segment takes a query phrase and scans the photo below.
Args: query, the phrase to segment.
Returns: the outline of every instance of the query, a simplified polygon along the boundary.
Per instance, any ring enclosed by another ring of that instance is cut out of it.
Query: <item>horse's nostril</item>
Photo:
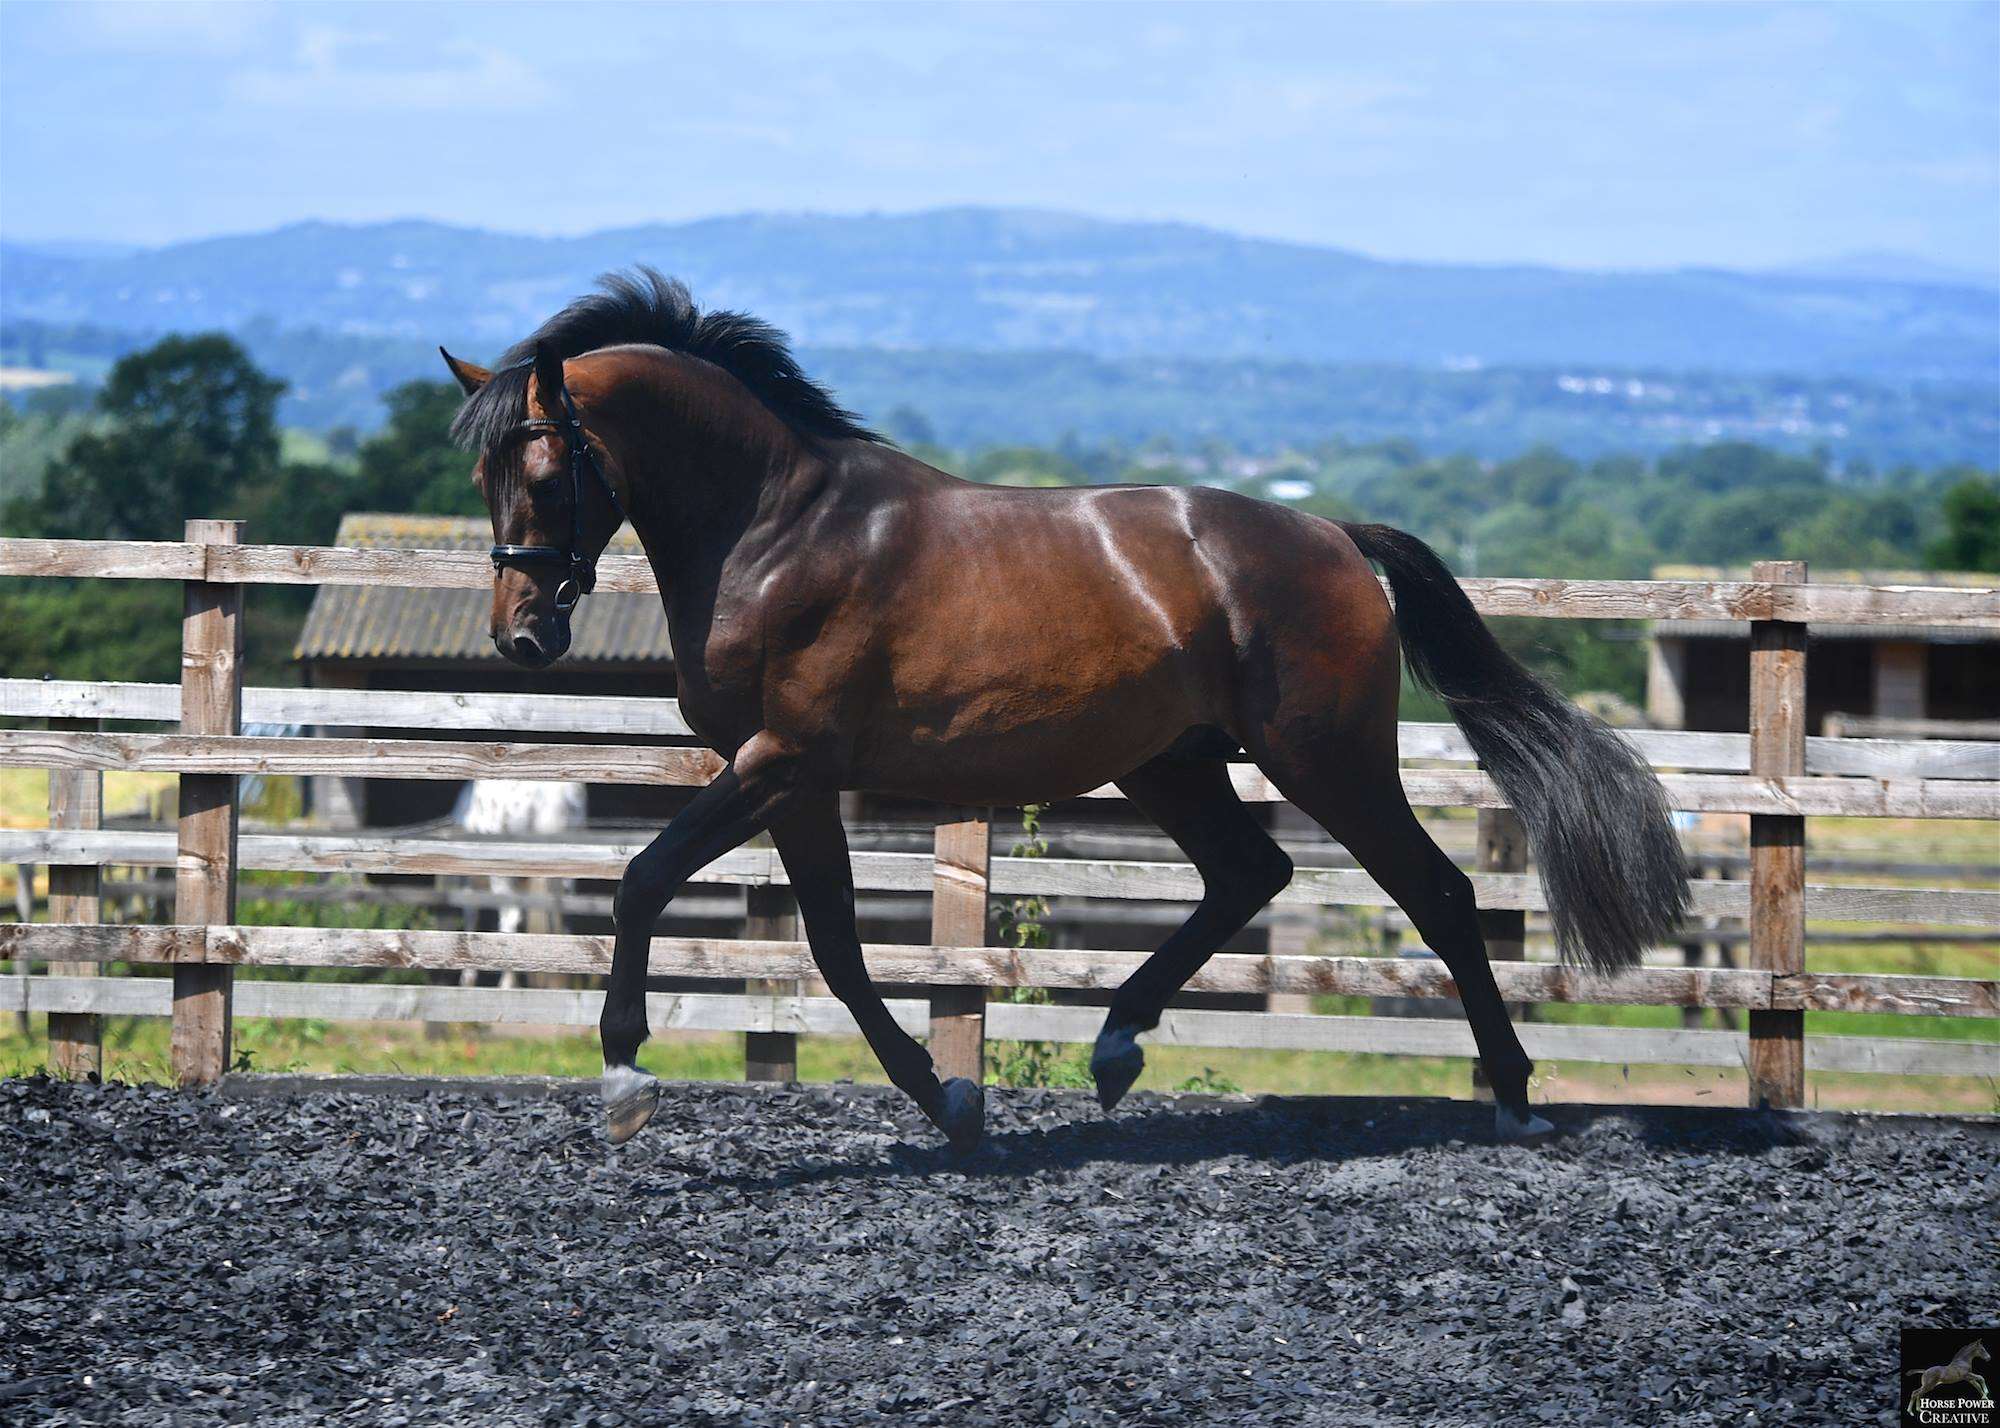
[[[520,632],[513,635],[514,657],[525,662],[538,663],[542,661],[544,653],[541,643],[530,633]]]

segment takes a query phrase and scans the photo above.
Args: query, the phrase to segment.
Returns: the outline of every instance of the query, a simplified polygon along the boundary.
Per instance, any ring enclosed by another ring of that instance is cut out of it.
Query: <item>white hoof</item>
[[[1497,1138],[1503,1141],[1524,1141],[1537,1139],[1553,1133],[1554,1127],[1549,1121],[1530,1112],[1525,1120],[1516,1116],[1504,1106],[1495,1105],[1495,1130]]]
[[[656,1077],[634,1066],[606,1066],[602,1078],[602,1094],[606,1110],[608,1140],[614,1145],[626,1142],[649,1122],[655,1112],[661,1085]]]

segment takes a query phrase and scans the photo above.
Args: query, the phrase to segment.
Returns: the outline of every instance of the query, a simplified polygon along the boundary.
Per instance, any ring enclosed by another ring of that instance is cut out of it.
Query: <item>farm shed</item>
[[[1971,736],[1975,730],[1950,726],[2000,724],[2000,630],[1976,627],[1813,623],[1807,681],[1807,729],[1814,734],[1829,733],[1828,718],[1862,722],[1844,732],[1910,736],[1923,731]],[[1653,728],[1745,732],[1749,689],[1749,623],[1729,620],[1683,620],[1654,625],[1649,636],[1646,713]],[[1991,575],[1933,572],[1812,572],[1812,583],[1989,587]],[[1657,580],[1745,580],[1748,573],[1708,567],[1667,566],[1652,572]],[[1907,726],[1912,721],[1924,721],[1924,730]]]
[[[486,590],[330,585],[319,587],[293,653],[305,685],[320,688],[670,696],[676,691],[665,615],[657,595],[600,593],[583,602],[574,616],[572,651],[553,668],[535,673],[515,667],[497,652],[489,635],[491,598]],[[312,802],[319,819],[335,827],[404,825],[441,817],[450,811],[460,785],[435,781],[322,778],[313,781]],[[433,549],[484,552],[492,543],[490,525],[482,518],[355,513],[344,516],[335,543],[363,549]],[[678,790],[597,784],[589,792],[593,818],[661,818],[686,799]],[[636,537],[622,529],[609,546],[611,554],[641,555]],[[380,731],[325,729],[358,735]]]

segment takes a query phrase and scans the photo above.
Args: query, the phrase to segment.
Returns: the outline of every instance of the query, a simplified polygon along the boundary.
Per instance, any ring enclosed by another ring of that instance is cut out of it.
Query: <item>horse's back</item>
[[[960,781],[968,798],[1051,797],[1113,778],[1173,745],[1192,727],[1238,727],[1245,668],[1280,652],[1340,642],[1340,626],[1361,626],[1372,646],[1389,625],[1386,602],[1351,541],[1334,524],[1283,507],[1205,488],[1102,487],[1043,490],[987,487],[942,479],[875,527],[878,693],[857,736],[858,782],[917,790]],[[868,563],[870,540],[856,554]]]

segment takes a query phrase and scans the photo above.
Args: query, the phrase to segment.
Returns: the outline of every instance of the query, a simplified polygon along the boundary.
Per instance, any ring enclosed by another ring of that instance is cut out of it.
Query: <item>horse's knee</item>
[[[649,925],[664,908],[669,890],[669,872],[664,859],[649,847],[631,858],[614,892],[613,905],[614,923],[622,929],[634,918]]]
[[[845,1005],[851,1006],[856,1000],[867,996],[872,990],[872,983],[864,967],[827,967],[822,964],[820,968],[821,976],[831,994]]]
[[[1255,853],[1246,865],[1242,875],[1242,883],[1245,898],[1261,908],[1288,887],[1295,869],[1293,861],[1276,843],[1267,841]]]

